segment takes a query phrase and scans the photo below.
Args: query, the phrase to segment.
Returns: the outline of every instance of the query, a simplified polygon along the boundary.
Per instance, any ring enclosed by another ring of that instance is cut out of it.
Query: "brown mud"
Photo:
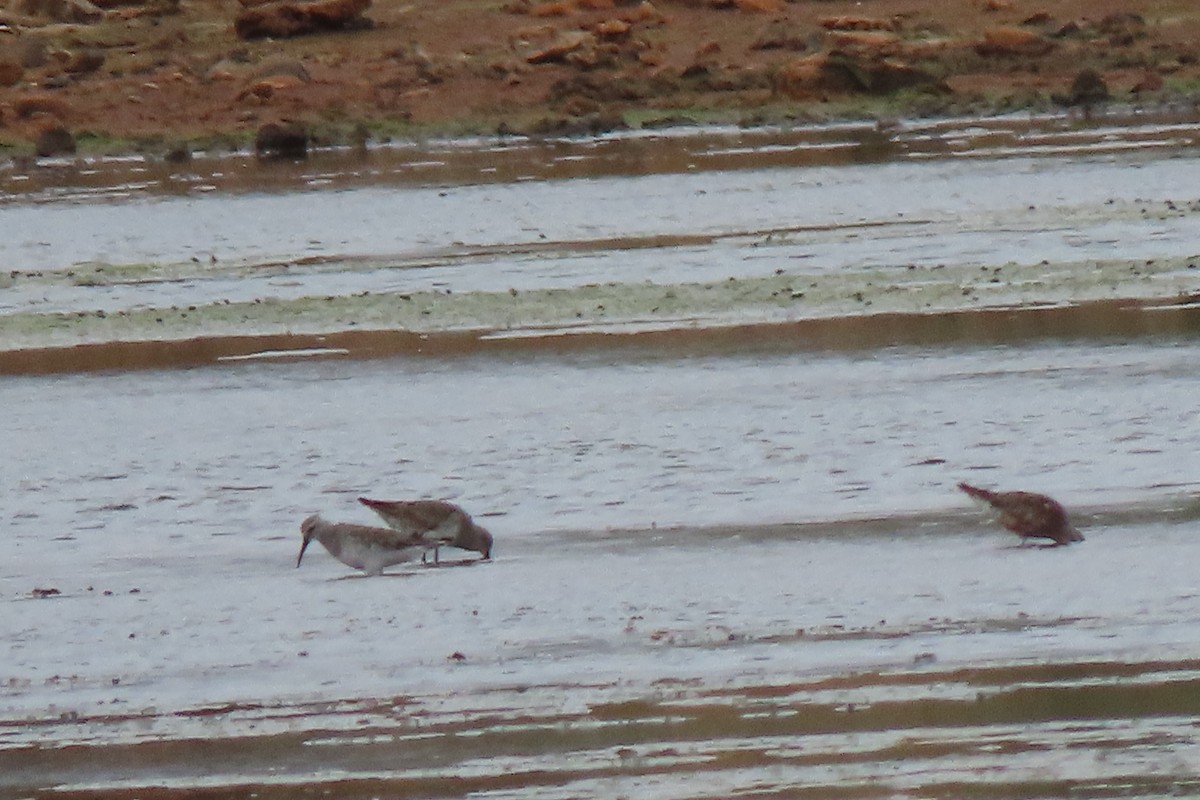
[[[230,361],[347,358],[369,359],[401,356],[444,359],[475,355],[565,351],[622,350],[690,355],[769,349],[778,351],[874,349],[902,345],[957,345],[1018,344],[1054,339],[1118,339],[1192,337],[1200,333],[1200,305],[1176,300],[1114,300],[1061,305],[959,310],[928,313],[886,313],[815,318],[783,322],[628,332],[554,330],[511,337],[497,336],[492,329],[418,333],[405,330],[345,330],[319,334],[274,334],[194,337],[185,339],[112,341],[61,347],[39,347],[0,351],[0,375],[41,374],[117,370],[186,368]]]
[[[1199,715],[1197,661],[1101,662],[953,669],[918,667],[803,681],[718,688],[665,682],[647,696],[624,699],[616,686],[589,688],[611,694],[576,711],[503,706],[504,695],[589,689],[585,686],[499,690],[477,709],[440,711],[406,696],[311,707],[221,707],[190,712],[218,718],[237,713],[263,721],[314,719],[314,729],[227,739],[169,739],[110,744],[95,742],[54,751],[14,750],[0,758],[29,797],[79,798],[372,797],[459,797],[478,792],[562,796],[600,786],[609,791],[638,787],[652,796],[716,797],[721,791],[754,788],[758,797],[979,797],[1034,798],[1080,793],[1092,797],[1145,796],[1195,790],[1197,777],[1179,765],[1190,738],[1186,723]],[[1090,777],[1072,773],[1072,752],[1082,749],[1100,765]],[[178,765],[172,780],[162,781],[155,764]],[[104,725],[135,725],[140,720],[103,720]]]
[[[234,21],[252,10],[233,0],[104,0],[94,11],[67,13],[87,2],[53,3],[27,0],[0,11],[0,148],[26,155],[41,137],[49,152],[137,149],[184,159],[193,146],[245,148],[263,125],[288,120],[305,125],[316,144],[439,134],[516,132],[560,134],[720,120],[746,123],[876,116],[972,114],[1069,104],[1090,107],[1108,98],[1128,104],[1159,105],[1193,97],[1200,82],[1200,9],[1186,0],[1150,4],[1119,0],[993,0],[952,4],[937,2],[733,0],[620,0],[373,2],[344,29],[283,38],[240,38]],[[1075,79],[1086,69],[1096,73],[1078,84]],[[341,4],[352,13],[364,4]]]

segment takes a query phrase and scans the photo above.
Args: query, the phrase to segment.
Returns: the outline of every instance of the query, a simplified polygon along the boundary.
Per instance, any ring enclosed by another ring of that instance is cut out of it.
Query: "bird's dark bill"
[[[297,569],[300,565],[305,551],[311,540],[305,539],[302,543],[296,565]]]

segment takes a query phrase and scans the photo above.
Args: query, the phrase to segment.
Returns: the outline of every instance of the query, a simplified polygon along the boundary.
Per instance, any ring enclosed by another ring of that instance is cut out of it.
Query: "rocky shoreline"
[[[1190,100],[1200,82],[1200,10],[1184,2],[1145,13],[1137,3],[989,0],[951,9],[929,0],[906,3],[779,0],[522,0],[404,4],[366,0],[21,0],[0,13],[0,152],[15,157],[137,151],[168,159],[186,159],[194,149],[244,149],[292,157],[312,144],[358,143],[424,136],[488,133],[585,134],[621,128],[718,121],[741,123],[975,113],[1063,105],[1089,109],[1110,100],[1150,105]]]

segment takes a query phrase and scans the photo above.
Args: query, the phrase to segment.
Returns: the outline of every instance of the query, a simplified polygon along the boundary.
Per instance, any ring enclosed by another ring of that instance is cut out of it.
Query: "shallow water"
[[[1183,134],[1163,129],[1098,129],[1065,160],[918,146],[877,164],[770,164],[786,148],[748,136],[745,148],[708,146],[724,171],[660,168],[642,177],[547,175],[525,182],[340,177],[306,191],[357,210],[458,194],[474,214],[420,234],[381,231],[384,216],[364,218],[365,260],[353,260],[343,231],[308,268],[295,267],[280,292],[419,292],[448,280],[465,296],[521,282],[520,294],[608,281],[630,288],[647,274],[682,293],[685,280],[863,274],[862,288],[889,265],[925,284],[949,269],[956,302],[871,316],[860,300],[823,299],[805,314],[781,319],[755,298],[731,320],[699,306],[641,329],[627,313],[615,338],[594,308],[578,322],[592,333],[549,337],[529,315],[458,334],[456,323],[405,331],[392,315],[373,333],[335,325],[326,337],[277,336],[260,314],[245,327],[268,336],[235,339],[202,313],[196,340],[119,343],[113,330],[90,329],[91,349],[21,350],[21,341],[58,342],[40,333],[5,339],[0,510],[0,796],[5,797],[932,797],[1151,797],[1200,789],[1200,593],[1196,589],[1200,424],[1194,378],[1200,347],[1190,254],[1195,164],[1186,142],[1126,154],[1124,144]],[[0,209],[2,219],[44,225],[43,267],[0,287],[3,314],[15,319],[42,304],[75,314],[105,299],[110,311],[266,295],[262,257],[300,258],[304,246],[260,223],[304,207],[295,194],[231,196],[229,187],[117,201],[100,180],[85,192],[41,187]],[[309,514],[370,523],[357,495],[455,498],[496,534],[495,561],[393,568],[387,577],[362,579],[317,547],[296,570],[300,520]],[[1067,505],[1088,540],[1065,548],[1022,547],[954,488],[957,481],[1049,492]],[[200,251],[180,230],[143,223],[176,203],[226,220],[248,272],[167,263]],[[1017,288],[976,305],[956,282],[983,264],[1022,275],[1038,308],[1002,308]],[[127,281],[57,280],[109,235]],[[458,224],[474,226],[484,250],[433,259],[423,248],[450,248]],[[1052,279],[1067,263],[1087,265],[1088,281]],[[125,233],[106,230],[132,211],[149,213]],[[645,211],[695,197],[673,217]],[[54,237],[57,216],[78,236]],[[961,140],[1002,136],[984,126]],[[483,200],[520,195],[525,207]],[[525,212],[540,228],[513,227]],[[912,196],[879,190],[903,182]]]
[[[1194,129],[1183,123],[1120,127],[1045,119],[992,127],[971,123],[902,127],[888,133],[852,128],[817,131],[729,131],[700,136],[627,137],[596,143],[501,141],[420,151],[394,149],[322,155],[307,164],[259,169],[290,191],[247,191],[246,164],[217,160],[174,169],[239,173],[233,183],[145,184],[134,192],[70,194],[79,177],[65,171],[59,190],[39,184],[0,197],[0,217],[12,235],[0,242],[0,340],[6,350],[106,342],[376,330],[562,333],[598,326],[634,330],[788,321],[883,312],[908,314],[1084,301],[1188,299],[1200,293],[1200,205]],[[816,136],[840,144],[790,161],[777,158]],[[490,160],[514,165],[482,181],[479,165]],[[1047,138],[1073,146],[1050,158],[1036,143]],[[403,168],[422,156],[436,167],[429,176]],[[160,170],[162,165],[116,164],[94,170]],[[930,139],[961,144],[928,149]],[[1013,146],[988,147],[995,135]],[[860,158],[836,157],[845,148]]]
[[[1011,796],[1032,797],[1045,777],[1082,792],[1118,780],[1196,780],[1193,692],[1200,600],[1193,577],[1199,513],[1191,464],[1200,432],[1194,400],[1195,341],[1001,348],[898,348],[865,354],[803,353],[688,358],[584,356],[257,364],[179,371],[10,378],[0,386],[10,458],[4,462],[6,558],[0,576],[6,607],[0,769],[11,792],[56,786],[83,794],[146,796],[145,786],[331,790],[338,796],[529,792],[546,798],[627,792],[648,797],[717,797],[758,788],[839,792],[878,782],[880,797],[932,791],[945,782],[975,785],[982,769]],[[454,496],[496,533],[494,563],[395,570],[395,577],[360,579],[318,549],[296,570],[297,522],[310,512],[369,523],[354,496]],[[959,478],[992,485],[1014,475],[1068,503],[1089,540],[1065,549],[1020,548],[952,487]],[[238,757],[199,767],[184,756],[193,740],[229,740]],[[961,670],[999,676],[979,689]],[[817,689],[833,676],[846,676],[846,688]]]

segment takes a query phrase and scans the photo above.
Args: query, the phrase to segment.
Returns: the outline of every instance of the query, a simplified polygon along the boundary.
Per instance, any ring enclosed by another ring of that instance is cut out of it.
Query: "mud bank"
[[[571,168],[567,177],[513,174],[486,182],[443,185],[382,170],[301,171],[313,185],[276,194],[193,188],[179,195],[148,187],[120,197],[99,190],[82,196],[35,189],[0,210],[22,233],[0,245],[0,255],[9,265],[0,295],[0,338],[6,351],[104,353],[93,345],[117,344],[142,364],[136,353],[207,351],[217,358],[297,346],[309,351],[359,351],[370,338],[406,352],[523,336],[533,341],[563,334],[627,333],[792,325],[818,332],[818,322],[865,315],[888,327],[930,328],[929,320],[958,320],[973,310],[989,321],[1005,310],[1083,305],[1091,309],[1186,308],[1200,291],[1200,262],[1193,244],[1200,233],[1200,207],[1193,195],[1200,168],[1187,141],[1157,122],[1143,128],[1092,128],[1089,143],[1072,142],[1065,155],[1046,156],[1038,147],[982,157],[987,148],[847,165],[802,158],[794,165],[756,163],[793,145],[807,154],[805,133],[625,139],[594,145],[569,145],[559,156]],[[467,181],[481,152],[461,147],[437,152],[446,173]],[[936,138],[982,142],[991,135],[962,124],[929,133]],[[700,169],[706,153],[734,157],[728,169]],[[1131,330],[1129,313],[1114,314],[1113,331]],[[697,159],[695,171],[678,166],[681,150]],[[647,166],[644,174],[629,175],[628,158]],[[853,323],[828,322],[853,337]],[[1181,320],[1184,310],[1160,318]]]
[[[533,327],[499,332],[491,329],[428,333],[389,330],[247,336],[237,335],[143,341],[116,341],[51,348],[24,348],[0,352],[0,375],[181,368],[247,361],[410,357],[440,359],[480,356],[507,357],[537,353],[561,354],[609,351],[683,357],[752,352],[764,353],[803,350],[855,351],[907,345],[1024,345],[1049,340],[1163,339],[1195,337],[1200,331],[1200,302],[1186,297],[1173,301],[1097,301],[1051,306],[1038,305],[919,313],[863,313],[775,323],[713,325],[692,318],[693,327],[642,321],[619,324]]]

